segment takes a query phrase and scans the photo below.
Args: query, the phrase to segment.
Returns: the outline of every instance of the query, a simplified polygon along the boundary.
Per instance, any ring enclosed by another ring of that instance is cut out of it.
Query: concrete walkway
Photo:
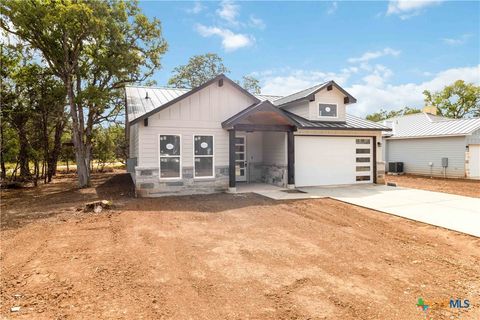
[[[265,196],[276,199],[302,199],[327,197],[406,218],[480,237],[480,198],[475,198],[422,190],[369,184],[367,185],[336,186],[300,188],[305,194],[296,194],[280,193],[273,191],[259,193]]]

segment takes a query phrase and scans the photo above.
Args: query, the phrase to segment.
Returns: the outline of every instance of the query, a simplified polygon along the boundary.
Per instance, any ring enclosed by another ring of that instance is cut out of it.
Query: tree
[[[221,57],[214,53],[209,53],[202,55],[196,55],[190,58],[187,64],[174,68],[172,77],[168,80],[168,85],[180,88],[194,88],[199,86],[218,75],[224,73],[228,73],[229,71],[225,66]]]
[[[72,140],[74,145],[77,168],[78,182],[80,187],[88,186],[90,182],[90,167],[93,132],[94,126],[116,115],[121,107],[123,85],[130,82],[141,82],[151,76],[154,71],[160,67],[160,59],[167,49],[167,45],[161,34],[160,22],[156,19],[150,20],[141,13],[137,2],[109,0],[111,1],[95,0],[78,2],[71,0],[60,1],[46,0],[19,1],[13,0],[2,0],[0,7],[2,14],[0,24],[3,29],[15,34],[41,53],[42,57],[55,75],[61,79],[65,88],[70,112],[72,131]]]
[[[419,109],[407,107],[405,107],[399,110],[393,110],[387,111],[383,109],[380,109],[380,111],[375,113],[370,114],[366,116],[366,119],[374,122],[378,122],[387,119],[399,116],[418,113],[423,112]]]
[[[423,93],[425,97],[425,105],[429,105],[437,107],[438,113],[443,116],[453,118],[466,118],[474,116],[480,116],[480,86],[476,86],[472,83],[466,83],[462,80],[458,80],[450,85],[444,87],[444,89],[440,91],[432,93],[426,89]]]
[[[248,76],[243,76],[242,81],[243,79],[242,83],[239,83],[242,87],[248,91],[253,94],[260,94],[261,92],[261,88],[259,84],[259,80],[253,77],[254,76],[250,76],[246,75]]]

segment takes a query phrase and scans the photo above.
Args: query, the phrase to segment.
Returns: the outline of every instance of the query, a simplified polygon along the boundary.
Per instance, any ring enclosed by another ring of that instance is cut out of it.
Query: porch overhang
[[[229,187],[231,191],[235,190],[236,186],[235,159],[235,139],[237,131],[253,132],[258,131],[270,131],[285,132],[287,137],[287,180],[289,186],[294,186],[294,133],[297,129],[297,122],[294,120],[282,110],[273,105],[270,101],[267,100],[262,102],[254,104],[228,119],[222,123],[222,127],[229,131]]]
[[[284,112],[267,100],[256,104],[252,105],[226,120],[222,123],[222,127],[227,130],[252,131],[281,131],[286,132],[291,131],[295,131],[297,126],[296,122]]]

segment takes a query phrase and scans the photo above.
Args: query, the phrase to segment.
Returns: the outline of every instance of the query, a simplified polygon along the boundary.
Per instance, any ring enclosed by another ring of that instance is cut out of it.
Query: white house
[[[381,146],[381,134],[387,127],[349,115],[345,111],[357,100],[334,82],[330,81],[285,97],[252,95],[223,74],[192,90],[135,86],[126,86],[127,117],[126,124],[130,156],[127,167],[135,182],[137,196],[159,196],[173,194],[209,193],[229,190],[233,193],[238,184],[253,183],[266,183],[285,187],[347,184],[383,182],[384,174]]]
[[[432,113],[425,112],[397,117],[385,120],[381,122],[393,130],[384,134],[384,157],[387,162],[403,162],[404,172],[414,174],[442,177],[480,179],[480,118],[464,119],[450,119],[433,114],[435,110],[428,110]]]

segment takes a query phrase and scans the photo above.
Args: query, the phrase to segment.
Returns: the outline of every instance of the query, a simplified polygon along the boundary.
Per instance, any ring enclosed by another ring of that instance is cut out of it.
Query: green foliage
[[[425,97],[425,104],[428,106],[433,106],[437,107],[438,113],[443,116],[453,118],[466,118],[474,116],[480,116],[480,86],[476,86],[472,83],[466,83],[462,80],[458,80],[452,84],[445,87],[440,91],[432,93],[426,90],[423,93]]]
[[[229,71],[225,66],[221,57],[214,53],[208,53],[203,55],[198,55],[191,57],[186,65],[182,65],[174,68],[172,77],[168,80],[168,85],[180,88],[194,88],[199,86],[218,75],[224,73],[228,73]]]
[[[259,82],[260,81],[252,76],[243,76],[242,81],[242,83],[239,83],[242,87],[248,91],[253,94],[260,94],[261,92],[261,88]]]
[[[70,110],[72,135],[78,167],[79,186],[83,187],[89,184],[88,164],[91,159],[91,151],[94,127],[105,121],[115,119],[123,107],[123,85],[132,82],[142,82],[149,78],[153,72],[161,67],[160,59],[167,50],[167,45],[162,36],[160,21],[156,19],[150,20],[140,12],[137,1],[101,0],[80,1],[70,0],[59,1],[49,0],[33,0],[29,1],[1,0],[0,5],[1,18],[0,26],[4,29],[16,34],[20,39],[27,42],[40,53],[54,75],[61,79],[67,94]]]
[[[117,161],[126,162],[127,153],[127,147],[124,126],[118,124],[107,127],[100,126],[95,128],[95,132],[93,144],[93,158],[97,160],[102,169],[107,163],[111,163]]]
[[[407,107],[405,107],[399,110],[393,110],[387,111],[383,109],[380,109],[380,111],[375,113],[370,114],[366,116],[366,119],[374,122],[378,122],[387,119],[399,116],[418,113],[423,112],[419,109]]]

